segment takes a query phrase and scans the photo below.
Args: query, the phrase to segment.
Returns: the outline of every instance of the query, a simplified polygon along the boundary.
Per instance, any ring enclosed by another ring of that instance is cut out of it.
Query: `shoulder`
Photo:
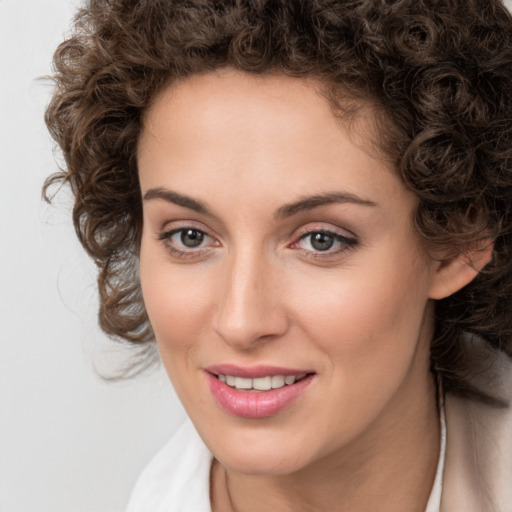
[[[448,395],[445,402],[447,437],[446,457],[443,481],[443,494],[441,511],[463,510],[467,512],[479,512],[490,509],[494,512],[512,512],[512,506],[512,421],[512,360],[504,354],[493,354],[492,365],[494,370],[498,370],[493,379],[486,380],[485,375],[479,376],[483,379],[478,383],[482,388],[488,387],[489,392],[509,402],[508,407],[498,408],[475,401]]]
[[[170,440],[153,458],[140,476],[134,488],[127,508],[127,512],[183,512],[210,512],[209,493],[209,475],[212,456],[200,438],[191,422],[187,420]]]

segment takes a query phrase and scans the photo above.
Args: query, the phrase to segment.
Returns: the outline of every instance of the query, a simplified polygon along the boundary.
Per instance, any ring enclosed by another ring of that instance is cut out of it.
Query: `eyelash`
[[[358,243],[357,239],[348,237],[327,229],[310,229],[300,235],[298,239],[290,245],[293,247],[297,247],[299,243],[310,238],[310,246],[312,241],[311,238],[314,235],[323,235],[332,238],[334,243],[338,243],[340,247],[335,250],[328,249],[324,251],[318,250],[303,250],[305,257],[315,259],[327,259],[338,256],[354,248]]]
[[[204,238],[214,239],[204,231],[193,226],[185,226],[165,232],[159,235],[158,239],[163,242],[165,246],[171,253],[179,258],[198,258],[210,249],[201,247],[197,249],[189,248],[187,250],[181,250],[172,245],[172,237],[180,233],[182,237],[186,231],[191,231],[202,234]]]
[[[353,249],[358,243],[357,239],[344,236],[334,231],[323,229],[315,229],[303,232],[289,247],[293,248],[297,248],[301,242],[314,235],[323,235],[331,238],[342,247],[334,251],[329,248],[325,251],[317,250],[309,250],[301,249],[305,257],[315,259],[327,259],[331,257],[340,255],[345,252]],[[204,238],[215,239],[203,230],[190,226],[185,226],[168,231],[163,233],[158,236],[158,240],[162,241],[167,249],[174,255],[180,258],[199,258],[211,249],[208,247],[189,248],[186,250],[181,250],[171,243],[173,236],[179,234],[183,235],[185,231],[191,231],[201,234]]]

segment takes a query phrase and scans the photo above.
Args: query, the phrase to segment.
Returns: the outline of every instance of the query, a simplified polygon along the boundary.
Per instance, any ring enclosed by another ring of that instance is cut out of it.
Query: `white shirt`
[[[141,474],[132,493],[126,512],[210,512],[209,485],[209,479],[212,456],[197,433],[189,419],[180,428],[167,444],[160,450]]]

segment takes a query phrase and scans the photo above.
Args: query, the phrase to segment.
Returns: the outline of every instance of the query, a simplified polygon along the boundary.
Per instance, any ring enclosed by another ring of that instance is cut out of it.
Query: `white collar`
[[[435,478],[425,512],[439,512],[441,505],[441,498],[443,482],[443,475],[446,451],[446,424],[444,403],[441,390],[439,394],[440,400],[439,408],[440,420],[440,446],[438,462]]]

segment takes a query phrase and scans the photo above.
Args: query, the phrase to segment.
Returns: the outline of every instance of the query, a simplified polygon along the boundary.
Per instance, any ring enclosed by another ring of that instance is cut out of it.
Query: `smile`
[[[238,390],[257,391],[267,391],[273,389],[279,389],[287,385],[291,385],[303,379],[307,374],[303,373],[297,376],[291,375],[286,376],[282,375],[278,375],[253,378],[236,377],[231,375],[218,374],[217,377],[221,382],[225,383],[229,386]]]
[[[310,385],[315,379],[316,373],[288,369],[267,367],[249,368],[242,368],[230,365],[207,368],[205,372],[211,394],[221,409],[231,415],[243,418],[263,418],[275,415],[279,413],[290,406],[304,394]]]

